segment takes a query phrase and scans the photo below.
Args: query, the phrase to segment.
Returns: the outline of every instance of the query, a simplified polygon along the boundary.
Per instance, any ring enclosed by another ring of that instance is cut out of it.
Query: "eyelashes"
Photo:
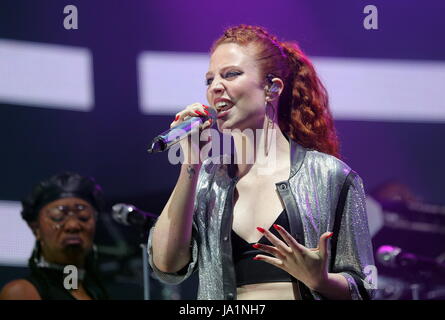
[[[242,72],[238,71],[230,71],[232,72],[228,72],[225,76],[225,78],[228,78],[238,76],[242,74]]]
[[[227,79],[228,78],[232,78],[243,74],[243,72],[239,71],[232,71],[225,73],[223,76],[223,78]],[[209,78],[205,80],[205,84],[208,86],[212,83],[213,79],[214,78]]]

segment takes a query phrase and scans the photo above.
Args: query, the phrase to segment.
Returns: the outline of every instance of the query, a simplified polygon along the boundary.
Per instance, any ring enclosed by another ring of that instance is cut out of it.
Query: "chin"
[[[78,245],[70,245],[63,248],[64,252],[69,255],[82,255],[86,251],[82,246]]]
[[[237,130],[238,131],[243,132],[248,129],[254,130],[252,131],[255,132],[255,127],[250,124],[252,123],[246,123],[242,122],[244,123],[229,123],[221,125],[221,131],[224,129],[233,131]]]
[[[235,130],[237,129],[243,131],[245,126],[241,123],[235,119],[228,119],[217,123],[219,131],[226,130]]]

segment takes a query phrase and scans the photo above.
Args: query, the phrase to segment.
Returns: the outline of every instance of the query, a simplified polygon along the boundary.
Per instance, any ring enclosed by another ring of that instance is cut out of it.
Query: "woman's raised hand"
[[[211,137],[206,141],[201,141],[200,137],[197,138],[199,142],[197,145],[190,135],[187,138],[180,141],[181,148],[184,155],[184,163],[196,163],[201,164],[200,153],[201,148],[209,142],[211,141]],[[170,128],[174,127],[191,117],[207,116],[211,113],[208,111],[209,107],[200,103],[194,103],[185,107],[182,111],[178,112],[175,116],[175,120],[171,123]],[[210,120],[205,121],[201,129],[202,130],[209,128],[212,124],[212,119],[208,119]]]
[[[318,247],[310,249],[298,243],[285,229],[275,223],[274,227],[280,234],[284,242],[269,231],[262,228],[256,228],[274,245],[272,246],[256,243],[253,247],[268,253],[274,257],[263,255],[256,255],[253,260],[261,260],[281,268],[313,290],[317,290],[328,278],[328,239],[334,234],[331,232],[325,232],[320,238]]]

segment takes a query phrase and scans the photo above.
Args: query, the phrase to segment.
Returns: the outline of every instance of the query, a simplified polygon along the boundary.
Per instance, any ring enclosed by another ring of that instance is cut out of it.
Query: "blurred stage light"
[[[26,223],[21,217],[21,203],[17,201],[6,201],[2,200],[0,203],[0,265],[17,266],[26,266],[35,242],[35,238]]]
[[[445,101],[442,97],[445,80],[445,62],[371,59],[343,58],[327,58],[313,57],[312,60],[319,74],[329,93],[331,109],[336,120],[404,121],[427,122],[445,122]],[[206,88],[204,84],[204,76],[208,69],[209,57],[205,54],[161,52],[144,52],[138,57],[139,87],[139,98],[141,112],[145,114],[174,114],[187,105],[196,102],[208,103],[205,97]]]
[[[0,103],[16,104],[30,106],[79,111],[91,111],[94,106],[93,69],[91,52],[86,48],[1,39],[0,40]]]

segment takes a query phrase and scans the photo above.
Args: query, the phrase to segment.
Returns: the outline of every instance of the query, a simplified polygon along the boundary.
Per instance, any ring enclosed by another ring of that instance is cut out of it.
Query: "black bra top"
[[[258,254],[267,255],[271,256],[270,254],[252,247],[252,243],[248,243],[232,230],[231,236],[233,259],[235,269],[237,285],[238,286],[249,284],[273,282],[296,282],[297,280],[285,271],[273,265],[263,261],[252,259]],[[273,224],[278,224],[288,231],[289,231],[289,223],[286,212],[284,209]],[[257,242],[261,244],[272,245],[268,239],[264,236]],[[269,230],[280,239],[282,238],[273,226]]]

